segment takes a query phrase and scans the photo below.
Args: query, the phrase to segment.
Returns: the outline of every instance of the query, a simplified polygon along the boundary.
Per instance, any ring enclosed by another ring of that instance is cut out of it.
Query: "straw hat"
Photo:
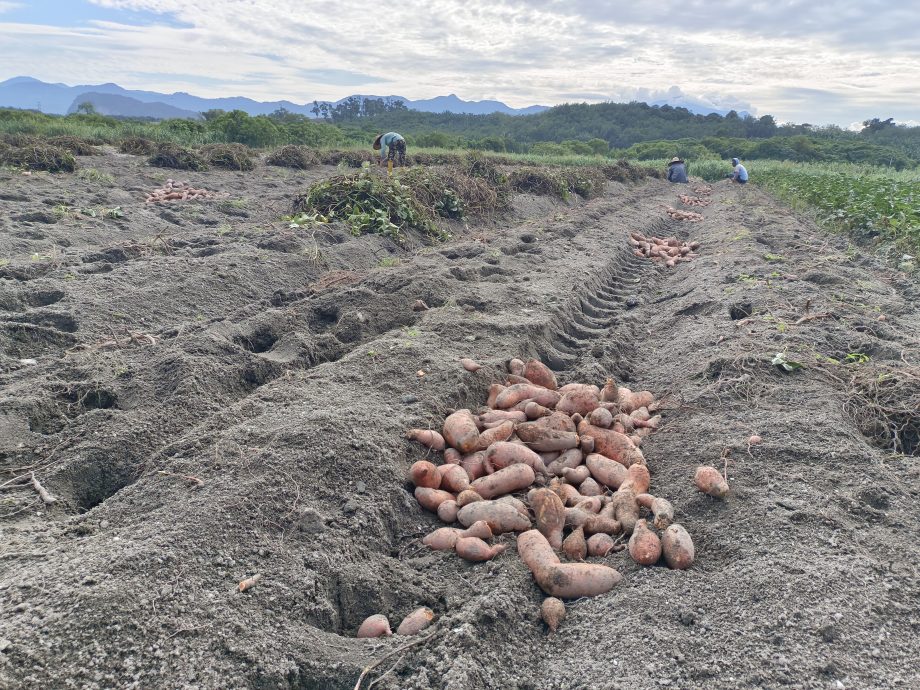
[[[675,156],[668,164],[669,166],[676,163],[683,163],[683,162],[679,157]]]
[[[378,151],[381,147],[381,139],[383,135],[384,134],[378,134],[375,139],[373,143],[373,149]]]

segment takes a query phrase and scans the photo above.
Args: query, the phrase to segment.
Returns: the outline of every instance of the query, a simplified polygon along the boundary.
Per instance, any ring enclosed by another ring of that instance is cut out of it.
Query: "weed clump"
[[[206,160],[194,152],[172,143],[162,143],[158,145],[148,161],[152,166],[176,169],[199,171],[208,170],[208,165]]]
[[[154,153],[156,149],[156,144],[152,140],[141,137],[129,137],[120,141],[118,145],[118,149],[121,153],[126,154],[142,156],[148,156]]]
[[[323,153],[321,158],[321,162],[326,165],[341,165],[345,167],[360,168],[364,166],[364,163],[372,163],[379,159],[375,155],[368,151],[359,150],[357,151],[348,151],[334,150]]]
[[[586,199],[593,198],[602,195],[606,187],[607,181],[607,177],[602,169],[595,167],[574,167],[566,169],[563,174],[567,188],[570,192],[573,192]]]
[[[0,163],[35,171],[62,172],[74,172],[78,166],[72,153],[61,148],[42,144],[36,144],[31,146],[17,147],[10,147],[4,151],[0,151]]]
[[[201,147],[200,153],[209,164],[219,168],[243,171],[249,171],[254,169],[255,165],[250,155],[251,151],[247,146],[237,143],[212,144]]]
[[[279,167],[285,167],[295,169],[305,169],[319,164],[320,160],[314,151],[305,146],[297,145],[287,145],[271,153],[266,159],[266,164]]]
[[[559,171],[544,167],[518,169],[513,171],[509,174],[509,185],[513,191],[544,196],[555,196],[565,200],[568,196],[568,186]]]
[[[90,142],[84,139],[72,136],[57,136],[47,140],[48,145],[55,146],[68,151],[76,156],[84,156],[99,155],[100,151]]]
[[[504,208],[507,197],[500,197],[497,191],[484,179],[467,175],[462,169],[450,167],[435,171],[422,167],[417,167],[399,175],[402,182],[410,188],[414,196],[421,206],[442,217],[458,219],[470,216],[490,215]]]

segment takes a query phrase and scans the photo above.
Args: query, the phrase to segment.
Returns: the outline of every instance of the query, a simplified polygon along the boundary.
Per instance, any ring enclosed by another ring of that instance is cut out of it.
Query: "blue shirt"
[[[748,181],[748,173],[746,169],[743,165],[739,163],[734,168],[734,173],[733,178],[742,181]]]
[[[390,132],[383,135],[380,140],[381,147],[380,150],[380,155],[381,159],[385,158],[390,145],[398,141],[402,141],[403,137],[397,133],[393,132]]]

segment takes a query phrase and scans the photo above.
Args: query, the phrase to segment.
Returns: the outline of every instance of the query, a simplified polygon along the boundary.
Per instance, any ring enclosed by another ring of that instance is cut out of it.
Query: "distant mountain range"
[[[160,118],[198,118],[200,113],[211,109],[232,110],[243,110],[251,115],[268,114],[282,107],[291,112],[314,117],[312,101],[302,105],[287,100],[262,102],[243,97],[204,98],[181,92],[170,94],[138,90],[129,90],[112,83],[74,86],[46,83],[30,77],[17,77],[0,83],[0,106],[40,110],[47,113],[62,114],[75,111],[80,102],[91,102],[99,113],[110,115]],[[394,96],[359,95],[360,98],[382,98],[387,101],[402,100],[408,108],[426,112],[447,112],[476,114],[503,113],[511,115],[527,115],[547,110],[546,105],[516,109],[498,101],[465,101],[452,94],[431,99],[415,100]],[[346,99],[330,103],[334,106]]]

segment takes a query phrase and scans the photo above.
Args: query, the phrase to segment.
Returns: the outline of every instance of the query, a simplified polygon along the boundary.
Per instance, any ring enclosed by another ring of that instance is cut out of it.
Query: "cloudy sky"
[[[920,7],[915,0],[802,0],[661,0],[631,3],[615,0],[322,0],[0,0],[0,81],[18,75],[71,84],[114,82],[126,87],[209,96],[243,95],[262,100],[334,100],[353,93],[425,98],[454,93],[467,100],[498,99],[514,106],[580,101],[656,100],[667,95],[776,117],[782,121],[848,124],[875,116],[920,121]]]

